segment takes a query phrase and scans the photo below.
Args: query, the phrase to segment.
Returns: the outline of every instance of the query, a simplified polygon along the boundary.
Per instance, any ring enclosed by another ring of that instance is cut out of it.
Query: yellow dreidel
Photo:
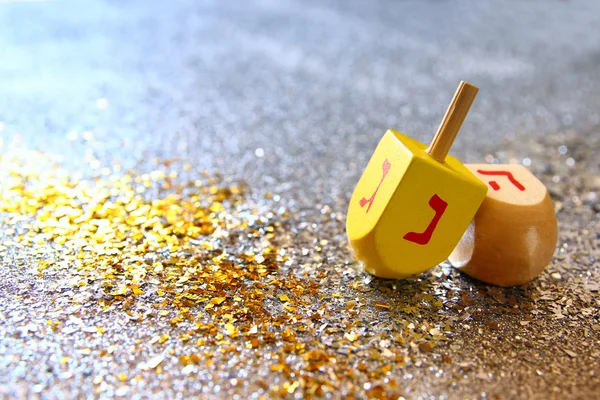
[[[524,284],[539,275],[545,268],[553,256],[557,240],[557,222],[553,204],[546,188],[534,175],[521,165],[510,165],[469,164],[464,165],[491,188],[460,242],[449,258],[452,265],[469,275],[484,282],[502,286],[511,286]]]
[[[487,185],[478,179],[454,157],[447,155],[477,93],[478,88],[466,82],[461,82],[434,138],[429,148],[423,144],[393,130],[386,132],[376,149],[354,191],[349,207],[346,226],[348,238],[357,259],[363,262],[365,270],[374,275],[386,278],[401,278],[426,271],[446,259],[460,240],[487,193]]]

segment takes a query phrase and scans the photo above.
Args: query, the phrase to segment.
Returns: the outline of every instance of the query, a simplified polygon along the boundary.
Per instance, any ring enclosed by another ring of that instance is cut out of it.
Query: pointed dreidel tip
[[[426,151],[429,155],[443,164],[447,155],[478,92],[478,87],[464,81],[461,81],[456,92],[430,145]]]

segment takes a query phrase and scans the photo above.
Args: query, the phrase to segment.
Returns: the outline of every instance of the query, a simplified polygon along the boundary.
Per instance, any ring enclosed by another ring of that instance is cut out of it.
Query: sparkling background
[[[19,155],[29,164],[48,158],[75,182],[100,175],[103,167],[111,169],[105,180],[136,167],[138,177],[155,170],[176,171],[179,182],[196,181],[202,171],[223,176],[219,188],[243,181],[248,187],[239,203],[224,205],[229,216],[253,215],[265,218],[262,235],[272,226],[279,267],[260,279],[270,335],[262,335],[259,347],[248,349],[249,336],[236,337],[223,320],[216,331],[199,335],[209,343],[181,339],[190,326],[169,323],[174,316],[161,316],[159,311],[179,312],[176,305],[163,301],[152,278],[143,281],[141,297],[124,295],[140,319],[132,318],[122,304],[103,313],[101,280],[91,280],[82,289],[68,258],[40,270],[40,252],[56,251],[56,245],[19,246],[4,217],[0,319],[0,394],[5,396],[44,395],[65,398],[97,392],[105,396],[161,395],[166,398],[198,396],[299,396],[303,394],[424,397],[438,394],[452,398],[494,396],[510,398],[593,397],[600,395],[599,359],[600,315],[599,281],[600,91],[600,6],[595,2],[458,2],[327,1],[169,2],[7,2],[0,2],[0,131],[5,174],[15,167],[6,160]],[[550,188],[560,222],[557,256],[541,277],[523,288],[501,289],[477,283],[444,265],[407,281],[378,280],[361,273],[345,245],[344,220],[350,194],[380,137],[389,126],[425,142],[430,140],[460,79],[479,85],[480,93],[451,152],[466,162],[523,162]],[[266,249],[245,226],[222,248],[236,255]],[[273,280],[299,282],[306,295],[273,284]],[[209,316],[205,302],[190,307],[199,319]],[[218,333],[230,337],[229,345],[209,341]],[[163,252],[149,251],[150,259],[169,260]],[[225,297],[224,306],[236,295],[227,291],[211,299]],[[169,168],[154,160],[178,159]],[[287,294],[298,309],[285,310]],[[149,192],[149,200],[162,196],[158,190]],[[184,358],[199,355],[197,363]]]

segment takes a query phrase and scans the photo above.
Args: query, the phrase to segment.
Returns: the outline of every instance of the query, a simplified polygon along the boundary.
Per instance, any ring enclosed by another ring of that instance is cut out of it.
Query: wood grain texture
[[[428,154],[438,161],[443,163],[462,125],[477,94],[479,89],[475,86],[464,81],[461,81],[436,133],[427,151]]]
[[[546,268],[554,253],[557,241],[557,222],[553,204],[546,188],[538,179],[525,168],[519,165],[464,165],[489,185],[493,176],[497,180],[498,190],[491,188],[465,234],[449,259],[452,265],[461,271],[481,281],[500,286],[514,286],[521,285],[535,278]],[[506,171],[513,175],[518,185],[511,183],[505,175],[482,175],[479,171]]]

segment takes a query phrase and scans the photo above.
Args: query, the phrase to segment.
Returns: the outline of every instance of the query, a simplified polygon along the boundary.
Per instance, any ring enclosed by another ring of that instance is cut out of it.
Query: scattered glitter
[[[247,185],[220,174],[198,171],[182,161],[157,160],[135,172],[104,165],[91,151],[86,172],[71,175],[40,152],[8,151],[0,157],[1,267],[10,284],[0,316],[0,330],[9,345],[0,349],[8,370],[18,371],[31,350],[40,366],[58,371],[43,381],[43,389],[67,384],[108,396],[132,396],[141,390],[166,390],[160,385],[169,381],[181,394],[201,393],[206,397],[322,397],[397,398],[421,394],[423,382],[433,382],[426,392],[439,397],[451,391],[475,398],[472,381],[499,382],[510,377],[495,372],[494,365],[506,365],[531,380],[542,370],[545,379],[559,374],[574,383],[579,368],[559,368],[579,362],[591,365],[599,352],[580,340],[600,331],[596,321],[598,238],[591,220],[600,212],[597,203],[598,179],[593,146],[576,146],[574,141],[564,137],[548,144],[525,143],[516,150],[496,154],[500,163],[515,158],[526,146],[533,171],[548,186],[561,222],[560,249],[548,270],[530,284],[508,290],[473,282],[444,263],[428,273],[402,281],[377,279],[361,271],[348,250],[343,225],[345,204],[321,202],[311,208],[295,209],[283,192],[255,195]],[[562,347],[552,368],[535,354],[551,351],[557,343],[570,343]],[[555,151],[562,141],[577,162],[570,168]],[[523,357],[525,367],[514,366]],[[42,371],[32,364],[29,371]]]
[[[263,157],[265,153],[264,151],[265,150],[261,148],[257,148],[255,151],[255,156],[259,158]]]

